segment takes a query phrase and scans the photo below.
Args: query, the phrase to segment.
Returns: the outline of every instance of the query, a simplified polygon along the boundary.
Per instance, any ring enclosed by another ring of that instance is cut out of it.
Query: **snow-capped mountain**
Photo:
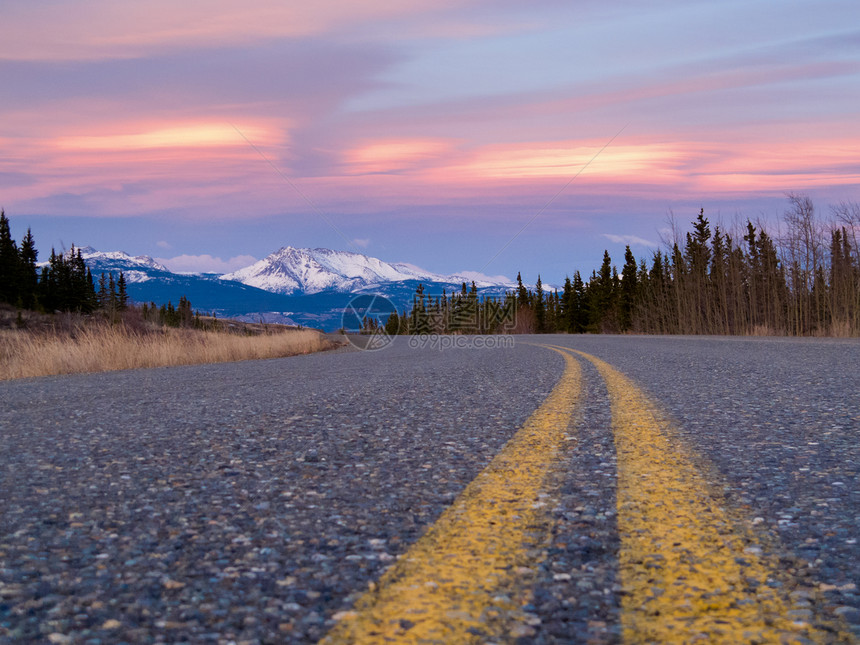
[[[144,282],[153,278],[153,272],[171,273],[169,269],[148,256],[132,256],[122,251],[102,252],[88,246],[79,249],[84,260],[94,274],[122,271],[127,283],[135,283]]]
[[[414,280],[436,283],[471,283],[474,279],[478,287],[502,286],[513,287],[511,283],[494,279],[472,272],[465,272],[461,275],[445,275],[435,274],[406,263],[390,263],[361,254],[320,248],[314,249],[288,247],[282,248],[252,265],[220,277],[224,280],[233,280],[271,292],[288,295],[300,293],[309,295],[326,291],[345,292],[358,292],[378,285]]]
[[[147,256],[132,256],[123,252],[101,252],[89,247],[81,247],[81,255],[97,281],[100,273],[123,273],[128,284],[128,294],[134,302],[177,303],[183,295],[200,311],[241,320],[299,324],[331,331],[342,327],[344,314],[352,299],[363,294],[372,294],[386,298],[400,311],[409,311],[418,284],[423,284],[427,295],[435,296],[460,290],[462,283],[475,282],[480,295],[497,297],[516,287],[503,277],[495,278],[472,272],[446,276],[432,273],[406,263],[390,263],[360,254],[322,249],[299,249],[287,247],[250,266],[225,275],[176,273]]]

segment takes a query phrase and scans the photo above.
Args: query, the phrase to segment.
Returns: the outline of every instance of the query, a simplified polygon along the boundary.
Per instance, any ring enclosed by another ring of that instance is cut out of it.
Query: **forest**
[[[860,257],[857,238],[860,231],[860,204],[846,201],[831,207],[830,219],[822,220],[809,196],[791,194],[775,233],[752,220],[729,231],[711,223],[701,209],[688,232],[680,232],[672,221],[672,231],[662,248],[647,258],[636,259],[627,245],[620,272],[607,250],[600,267],[584,279],[578,270],[566,279],[562,290],[545,290],[539,275],[534,289],[526,287],[518,274],[518,288],[502,298],[479,298],[476,286],[463,284],[460,292],[431,296],[419,285],[410,311],[391,316],[383,326],[388,334],[446,333],[614,333],[727,335],[860,336]],[[367,332],[379,326],[368,319]]]
[[[101,273],[96,283],[79,250],[73,244],[69,252],[58,254],[52,249],[48,262],[39,267],[35,241],[30,228],[19,244],[12,237],[9,221],[4,211],[0,209],[0,303],[10,305],[20,310],[36,311],[41,313],[72,312],[85,315],[97,313],[117,322],[131,308],[146,321],[159,325],[203,327],[199,313],[192,311],[191,303],[183,296],[177,308],[170,302],[159,307],[154,303],[143,304],[139,307],[133,304],[128,296],[126,279],[121,271],[116,278],[113,273]],[[19,326],[23,326],[23,318],[19,315]]]
[[[662,248],[638,260],[627,245],[620,271],[607,250],[600,266],[584,278],[578,270],[565,280],[563,289],[545,289],[539,275],[533,288],[526,286],[518,273],[516,289],[501,297],[479,297],[476,285],[463,284],[459,292],[430,295],[419,284],[410,310],[391,315],[384,323],[367,318],[364,332],[373,332],[381,328],[388,334],[590,333],[828,336],[860,336],[860,256],[857,237],[860,230],[860,204],[846,201],[830,207],[830,218],[820,218],[809,196],[788,195],[788,207],[772,232],[765,223],[748,220],[727,230],[710,222],[702,208],[686,232],[673,223]],[[99,312],[113,318],[134,305],[128,299],[125,277],[101,274],[96,282],[77,249],[59,255],[52,250],[50,260],[39,268],[34,238],[29,229],[19,245],[12,239],[6,213],[0,210],[0,303],[41,312],[70,311],[86,314]],[[202,325],[185,297],[178,306],[146,304],[139,308],[143,319],[172,326]]]

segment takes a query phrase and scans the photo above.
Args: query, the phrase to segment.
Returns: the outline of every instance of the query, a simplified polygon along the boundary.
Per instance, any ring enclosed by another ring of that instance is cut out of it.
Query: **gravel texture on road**
[[[781,560],[788,585],[792,579],[818,588],[824,597],[824,607],[809,607],[806,618],[815,610],[841,617],[860,638],[860,550],[856,541],[860,538],[860,340],[806,339],[568,336],[553,341],[600,357],[635,380],[672,420],[680,438],[705,458],[712,489],[722,492],[730,506],[746,517]]]
[[[620,640],[619,609],[618,557],[619,544],[616,520],[616,459],[611,424],[610,408],[605,385],[592,364],[582,361],[584,390],[579,417],[569,432],[571,448],[568,459],[559,464],[555,502],[552,512],[555,523],[551,542],[540,568],[539,582],[534,593],[534,610],[541,620],[528,642],[549,643],[616,643]]]
[[[315,642],[372,582],[427,529],[550,393],[564,367],[560,355],[532,344],[550,342],[592,353],[632,377],[675,422],[679,436],[709,461],[712,485],[773,540],[767,543],[782,554],[787,574],[818,585],[828,601],[825,609],[857,628],[860,623],[858,536],[860,532],[860,344],[856,341],[578,336],[517,337],[513,349],[411,349],[405,338],[378,352],[345,351],[265,361],[38,379],[0,384],[0,642]],[[570,450],[558,466],[551,512],[556,524],[528,611],[535,620],[519,634],[522,643],[619,642],[619,596],[615,507],[615,456],[606,388],[592,365],[582,362],[586,394],[570,431]]]
[[[561,358],[522,344],[511,350],[417,351],[400,342],[382,351],[321,354],[276,360],[7,382],[0,389],[0,639],[66,642],[313,642],[323,636],[332,615],[344,608],[426,529],[499,450],[552,389],[564,366]]]

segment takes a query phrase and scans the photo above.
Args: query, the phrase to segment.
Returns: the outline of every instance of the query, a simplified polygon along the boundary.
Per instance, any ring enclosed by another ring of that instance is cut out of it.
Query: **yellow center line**
[[[507,636],[513,627],[528,619],[521,607],[529,601],[528,591],[535,572],[531,567],[538,562],[549,535],[550,518],[544,509],[547,481],[558,458],[581,391],[581,371],[577,360],[560,351],[565,361],[564,373],[548,397],[482,472],[475,478],[429,530],[354,604],[354,611],[339,613],[339,620],[321,643],[484,643],[490,638]]]
[[[622,597],[622,634],[626,643],[739,643],[802,642],[798,636],[817,643],[851,641],[843,632],[819,630],[802,621],[803,611],[793,615],[788,590],[780,592],[767,584],[777,573],[750,532],[729,516],[724,503],[697,468],[692,454],[672,441],[653,404],[634,383],[602,359],[570,349],[593,363],[607,384],[612,412],[612,422],[617,455],[617,520],[620,539],[619,573],[624,593]]]

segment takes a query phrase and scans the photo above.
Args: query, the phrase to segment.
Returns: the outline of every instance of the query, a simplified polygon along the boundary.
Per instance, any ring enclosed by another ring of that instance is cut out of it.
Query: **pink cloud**
[[[248,145],[246,139],[253,141],[269,141],[276,135],[265,128],[243,124],[235,126],[225,122],[202,122],[198,123],[168,124],[148,128],[137,125],[130,127],[128,131],[111,134],[84,135],[60,137],[56,141],[56,145],[63,150],[115,152],[163,148],[184,149],[218,147],[244,147]]]
[[[443,157],[450,154],[457,143],[448,140],[420,138],[389,139],[384,138],[365,142],[345,152],[344,157],[347,174],[395,173],[406,170],[414,170],[426,164],[439,163]]]
[[[10,68],[15,82],[0,108],[0,178],[3,200],[30,209],[50,207],[96,215],[129,215],[168,210],[217,217],[307,212],[290,181],[323,209],[370,213],[387,209],[407,218],[411,206],[542,203],[589,163],[564,196],[677,198],[757,194],[860,184],[856,152],[860,139],[860,126],[822,99],[836,115],[820,115],[798,99],[801,84],[856,75],[859,63],[846,57],[794,59],[770,48],[748,62],[721,58],[666,63],[635,74],[626,67],[526,92],[504,84],[505,93],[456,91],[443,100],[434,95],[407,106],[382,100],[352,110],[352,100],[394,87],[408,100],[412,79],[397,76],[398,65],[430,46],[413,38],[478,40],[531,30],[507,4],[488,20],[486,3],[477,12],[452,1],[399,4],[380,0],[360,4],[329,0],[306,5],[269,0],[253,4],[229,0],[179,6],[160,0],[144,5],[97,0],[60,4],[49,22],[35,3],[18,3],[5,10],[0,59],[17,60]],[[591,162],[604,143],[626,122],[631,123],[624,134]],[[268,162],[229,126],[235,121]],[[848,82],[833,94],[850,94]],[[61,66],[52,60],[79,59]]]
[[[372,212],[381,208],[518,200],[531,205],[556,192],[566,181],[581,173],[565,192],[570,195],[604,194],[674,198],[715,196],[723,194],[773,194],[791,190],[860,184],[860,168],[854,151],[860,148],[860,137],[844,139],[819,138],[788,142],[772,141],[778,132],[761,132],[756,140],[668,140],[668,134],[620,138],[600,153],[605,140],[593,139],[466,146],[462,139],[364,137],[343,152],[341,159],[315,176],[297,175],[285,130],[270,122],[243,121],[242,128],[257,150],[240,137],[230,125],[209,121],[178,123],[149,121],[111,126],[106,134],[19,140],[6,137],[0,144],[16,153],[0,158],[0,171],[21,178],[3,187],[6,203],[34,203],[54,195],[78,195],[87,214],[128,215],[181,208],[214,217],[304,211],[307,206],[290,182],[322,208]],[[268,160],[290,179],[288,183],[269,165]]]
[[[46,16],[44,7],[37,4],[21,3],[4,8],[4,36],[0,41],[0,60],[87,60],[137,57],[161,51],[206,46],[240,45],[264,39],[304,38],[354,27],[362,22],[373,24],[422,13],[435,14],[445,9],[464,4],[453,0],[417,0],[410,3],[370,0],[358,3],[341,0],[318,0],[312,3],[290,3],[279,0],[258,0],[251,9],[245,0],[214,0],[204,3],[177,3],[166,0],[150,0],[146,3],[120,2],[113,0],[73,0],[52,6],[50,19]]]
[[[531,178],[571,178],[580,173],[590,181],[606,179],[613,181],[641,181],[647,176],[651,182],[664,183],[678,180],[681,172],[680,165],[690,153],[683,144],[669,144],[658,142],[648,142],[609,144],[596,140],[559,142],[537,142],[528,144],[487,146],[478,150],[469,162],[449,169],[453,177],[464,178],[526,179]]]

